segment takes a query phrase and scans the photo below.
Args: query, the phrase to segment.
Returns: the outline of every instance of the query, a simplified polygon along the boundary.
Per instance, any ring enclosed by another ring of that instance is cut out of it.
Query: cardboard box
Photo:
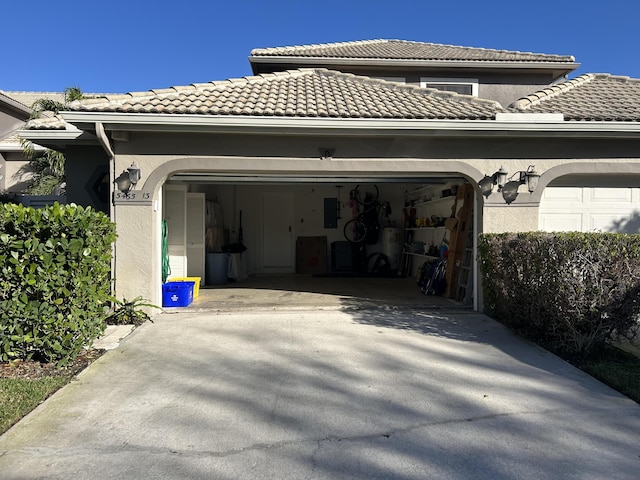
[[[327,273],[327,236],[310,236],[308,237],[298,237],[296,243],[296,273],[307,274],[323,274]]]

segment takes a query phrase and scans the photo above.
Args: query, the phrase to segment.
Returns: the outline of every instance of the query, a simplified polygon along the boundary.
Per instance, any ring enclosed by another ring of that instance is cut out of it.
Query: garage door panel
[[[543,193],[543,198],[548,201],[551,202],[559,201],[564,203],[568,202],[583,203],[583,190],[579,188],[561,187],[557,187],[555,188],[546,188]]]
[[[543,193],[539,214],[539,228],[544,231],[593,231],[635,233],[639,230],[640,206],[640,188],[578,187],[547,187]]]
[[[630,221],[630,215],[618,215],[596,214],[591,214],[589,220],[589,231],[618,232]]]
[[[541,218],[541,222],[540,229],[547,232],[558,231],[581,231],[582,227],[582,214],[578,213],[573,214],[548,214]]]
[[[588,190],[591,203],[596,204],[613,204],[617,205],[624,204],[628,204],[632,203],[632,189],[628,188],[590,188]]]

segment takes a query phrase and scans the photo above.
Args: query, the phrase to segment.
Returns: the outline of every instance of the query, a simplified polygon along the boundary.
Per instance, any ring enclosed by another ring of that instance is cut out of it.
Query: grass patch
[[[46,377],[35,379],[22,379],[0,378],[0,434],[2,434],[29,412],[35,408],[49,396],[70,381],[70,377],[60,376],[54,377]]]
[[[617,348],[609,346],[599,355],[583,363],[580,368],[592,376],[635,401],[640,403],[640,358]]]

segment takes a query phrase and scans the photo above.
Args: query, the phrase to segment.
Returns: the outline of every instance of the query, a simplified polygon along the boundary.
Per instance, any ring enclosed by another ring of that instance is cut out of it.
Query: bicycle
[[[381,206],[378,200],[379,191],[377,185],[372,185],[373,192],[366,191],[363,196],[359,184],[350,193],[350,202],[352,206],[353,214],[353,218],[345,223],[343,230],[344,236],[346,240],[353,244],[368,243],[376,243],[379,229],[378,215]],[[360,212],[360,207],[363,207],[363,212]],[[373,238],[375,233],[375,239]]]

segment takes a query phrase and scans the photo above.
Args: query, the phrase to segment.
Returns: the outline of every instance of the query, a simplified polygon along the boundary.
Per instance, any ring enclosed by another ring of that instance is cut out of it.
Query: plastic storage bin
[[[168,278],[167,282],[194,282],[193,297],[194,299],[198,297],[199,295],[199,291],[201,283],[201,277],[177,277],[173,278]]]
[[[192,303],[193,299],[194,286],[194,282],[178,281],[180,282],[168,282],[164,284],[162,288],[163,292],[163,307],[185,307]]]

